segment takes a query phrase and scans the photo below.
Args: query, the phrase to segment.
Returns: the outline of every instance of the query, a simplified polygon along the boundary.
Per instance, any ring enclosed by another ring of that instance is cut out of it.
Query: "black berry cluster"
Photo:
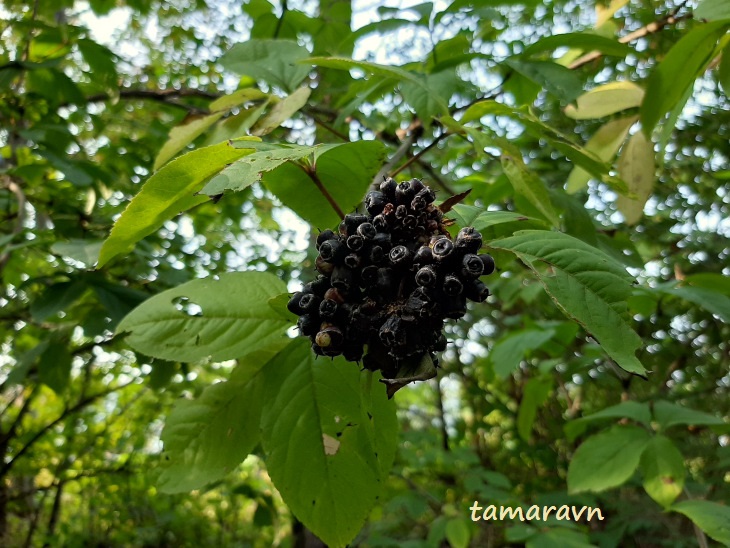
[[[398,183],[388,177],[376,191],[369,192],[365,199],[366,214],[353,213],[345,216],[337,231],[325,230],[318,235],[316,267],[320,275],[292,297],[288,304],[289,311],[299,316],[298,325],[301,334],[311,339],[313,351],[318,355],[329,356],[343,355],[349,361],[362,361],[369,370],[381,370],[385,378],[395,376],[400,361],[428,353],[438,363],[433,353],[446,349],[446,339],[443,333],[444,320],[464,317],[467,299],[483,303],[490,293],[479,277],[494,272],[494,262],[490,255],[478,253],[482,245],[482,236],[471,227],[462,228],[453,242],[445,227],[443,213],[434,204],[435,192],[417,179]]]

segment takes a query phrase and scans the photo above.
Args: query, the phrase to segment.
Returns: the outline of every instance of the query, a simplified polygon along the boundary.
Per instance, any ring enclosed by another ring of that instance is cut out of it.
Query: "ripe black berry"
[[[447,342],[443,332],[445,319],[458,319],[465,316],[467,299],[482,303],[490,292],[479,278],[494,271],[494,261],[490,255],[478,253],[482,245],[482,235],[470,226],[461,229],[453,242],[447,231],[448,223],[440,209],[434,205],[435,192],[416,178],[398,183],[387,177],[377,189],[368,193],[364,200],[365,212],[347,214],[335,231],[328,229],[317,235],[315,266],[320,275],[291,297],[286,307],[299,317],[297,324],[300,334],[310,338],[313,352],[319,356],[343,355],[346,360],[362,362],[369,370],[380,370],[386,379],[399,378],[418,365],[424,355],[429,355],[434,365],[439,363],[434,353],[444,351]]]

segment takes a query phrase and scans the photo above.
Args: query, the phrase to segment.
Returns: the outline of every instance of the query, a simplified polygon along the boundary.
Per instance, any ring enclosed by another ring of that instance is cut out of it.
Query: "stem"
[[[619,43],[625,44],[657,32],[666,26],[674,24],[685,19],[690,19],[694,16],[690,13],[679,17],[675,16],[679,10],[683,7],[686,2],[682,2],[669,15],[662,19],[650,23],[632,32],[618,40]],[[568,66],[569,69],[576,69],[585,65],[603,56],[600,51],[592,51],[580,57]]]
[[[318,177],[314,166],[308,168],[299,164],[298,164],[312,180],[320,192],[329,203],[341,219],[344,219],[345,215],[340,207]]]
[[[443,404],[443,396],[442,391],[440,385],[440,379],[437,377],[435,380],[436,386],[437,404],[439,412],[440,418],[440,427],[442,439],[442,446],[445,452],[450,452],[449,439],[445,419],[445,414]]]
[[[408,167],[408,166],[417,161],[425,154],[434,147],[441,141],[451,135],[450,133],[444,132],[437,137],[427,146],[409,159],[397,169],[390,173],[391,178],[396,175]]]
[[[288,10],[287,0],[282,0],[282,12],[281,17],[277,20],[277,24],[273,36],[274,39],[277,39],[282,27],[284,18]]]

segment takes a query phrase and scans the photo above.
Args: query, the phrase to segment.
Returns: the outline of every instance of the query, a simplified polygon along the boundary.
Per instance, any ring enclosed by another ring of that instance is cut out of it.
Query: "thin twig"
[[[278,18],[276,27],[273,36],[274,40],[278,38],[280,31],[282,27],[284,18],[288,10],[287,0],[282,0],[282,13],[280,18]]]
[[[409,166],[414,162],[418,161],[421,157],[434,147],[441,141],[451,135],[450,133],[444,132],[437,137],[427,146],[409,159],[397,169],[390,173],[391,178],[396,175],[405,169]]]
[[[328,131],[337,137],[345,142],[350,142],[349,137],[342,133],[312,114],[307,112],[304,109],[302,112],[307,115],[317,125]]]
[[[690,19],[694,16],[690,13],[677,17],[676,13],[684,5],[684,1],[669,15],[662,19],[650,23],[620,38],[618,42],[624,44],[637,40],[646,36],[657,32],[667,26],[675,24],[682,20]],[[602,52],[596,50],[588,53],[580,57],[571,63],[568,67],[570,69],[577,69],[603,56]]]
[[[415,120],[411,125],[411,130],[406,138],[399,146],[396,151],[385,165],[383,165],[373,179],[372,185],[377,186],[390,171],[393,167],[402,157],[406,155],[410,148],[412,147],[423,132],[423,128],[419,121]]]
[[[300,166],[310,178],[318,189],[335,211],[341,219],[344,219],[345,215],[344,213],[317,175],[315,167],[308,168],[296,162],[296,165]]]
[[[173,100],[176,98],[195,97],[212,100],[219,98],[221,94],[190,88],[184,88],[180,89],[155,90],[139,89],[124,89],[119,91],[118,95],[113,96],[107,93],[101,93],[85,97],[84,103],[92,103],[109,101],[114,97],[121,99],[129,100],[138,99],[155,101],[186,110],[191,113],[202,114],[207,113],[207,110]],[[69,106],[73,102],[66,102],[59,105],[60,107]]]
[[[108,389],[82,399],[70,408],[66,408],[59,417],[46,425],[34,434],[13,457],[0,468],[0,478],[4,477],[11,469],[18,460],[43,436],[61,422],[70,416],[96,400],[119,390],[121,390],[134,383],[135,379],[126,383]]]
[[[26,217],[26,206],[27,200],[18,181],[10,176],[6,175],[2,175],[2,186],[11,192],[16,198],[18,210],[15,223],[11,232],[13,236],[18,235],[23,229]],[[0,256],[0,274],[9,260],[11,255],[10,251],[7,251]]]

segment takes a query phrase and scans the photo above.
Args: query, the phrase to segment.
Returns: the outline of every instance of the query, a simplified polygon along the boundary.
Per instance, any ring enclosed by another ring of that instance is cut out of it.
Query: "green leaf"
[[[247,102],[260,101],[267,99],[269,95],[255,88],[248,87],[248,88],[239,89],[229,94],[222,96],[210,103],[209,107],[211,111],[215,112],[224,111]]]
[[[526,216],[516,212],[506,211],[486,211],[480,207],[472,206],[461,204],[456,204],[449,213],[449,217],[452,217],[460,227],[471,226],[481,232],[490,227],[501,224],[510,223],[519,223],[523,224],[523,228],[540,225],[549,226],[542,220]]]
[[[38,364],[38,377],[41,382],[46,385],[58,394],[64,391],[68,386],[70,379],[72,364],[72,357],[69,351],[68,340],[60,340],[51,341],[40,356]]]
[[[401,91],[404,99],[414,110],[426,127],[430,126],[431,119],[438,116],[448,114],[448,102],[456,87],[459,80],[452,69],[436,73],[419,76],[422,82],[418,83],[407,81],[401,84]]]
[[[650,440],[650,435],[645,429],[634,426],[617,426],[590,437],[580,445],[570,462],[567,479],[569,495],[586,491],[600,492],[621,485],[631,478],[639,463],[641,455]]]
[[[504,153],[501,158],[502,167],[510,182],[517,193],[523,196],[548,220],[555,226],[559,226],[560,222],[552,204],[546,187],[542,180],[535,174],[528,169],[520,155]]]
[[[730,43],[723,48],[720,63],[718,69],[718,79],[722,88],[726,95],[730,95]]]
[[[126,340],[131,347],[144,354],[161,359],[184,362],[193,362],[210,356],[213,361],[232,359],[279,343],[285,339],[284,331],[291,324],[268,304],[269,299],[287,291],[284,283],[274,275],[262,272],[234,272],[220,275],[219,280],[209,278],[194,280],[158,294],[145,301],[122,320],[117,328],[117,333],[129,333]]]
[[[671,510],[682,514],[690,519],[706,534],[714,540],[725,545],[730,545],[730,507],[728,506],[705,500],[686,500],[673,505]]]
[[[617,201],[617,207],[624,217],[626,224],[633,225],[637,223],[643,215],[644,206],[652,192],[655,179],[655,158],[653,144],[642,132],[637,132],[630,138],[621,152],[618,163],[618,171],[621,178],[627,183],[629,192],[637,197],[633,199],[619,194]]]
[[[260,136],[268,134],[278,127],[306,104],[311,92],[310,87],[301,87],[288,96],[277,103],[267,115],[257,121],[251,129],[251,133],[256,136]]]
[[[632,49],[628,46],[613,39],[596,34],[584,32],[586,33],[568,33],[544,37],[533,44],[527,46],[521,54],[523,56],[528,56],[547,51],[553,51],[560,47],[567,47],[590,51],[594,50],[599,51],[605,55],[609,55],[623,57],[631,53]]]
[[[195,150],[174,160],[150,177],[138,194],[134,197],[113,227],[110,235],[102,247],[96,268],[100,268],[116,255],[130,252],[135,243],[156,230],[167,220],[177,214],[210,199],[206,196],[197,195],[204,181],[234,161],[254,151],[250,149],[239,149],[227,142]]]
[[[631,82],[611,82],[597,87],[583,94],[577,98],[575,106],[569,104],[565,110],[565,114],[571,118],[579,120],[601,118],[631,108],[640,107],[644,97],[644,90],[639,86]]]
[[[510,332],[496,342],[489,355],[489,361],[492,363],[495,374],[503,378],[509,375],[517,368],[527,352],[537,349],[552,338],[555,334],[554,330],[529,329],[514,332]]]
[[[571,103],[582,93],[582,83],[575,72],[554,62],[540,61],[522,61],[514,58],[510,58],[505,61],[507,65],[518,72],[541,86],[562,101],[566,103]]]
[[[718,21],[730,19],[730,4],[725,0],[701,0],[693,11],[693,15],[696,20]]]
[[[240,359],[229,380],[209,386],[195,400],[179,400],[168,417],[161,438],[164,444],[160,476],[158,482],[161,491],[167,493],[187,492],[222,478],[236,468],[256,446],[261,439],[260,424],[264,398],[262,371],[276,355],[275,351],[267,350],[252,353]]]
[[[308,50],[292,41],[284,40],[267,40],[253,39],[246,42],[235,45],[218,60],[225,69],[241,75],[249,76],[258,80],[262,80],[287,92],[293,91],[309,74],[309,67],[298,63],[309,56]]]
[[[681,493],[684,485],[685,472],[684,459],[681,453],[673,442],[664,436],[658,434],[649,442],[641,456],[640,465],[640,470],[643,476],[643,485],[648,495],[660,505],[667,509]]]
[[[610,121],[600,127],[594,135],[589,140],[584,149],[590,151],[603,161],[608,162],[612,161],[625,139],[631,126],[637,121],[638,116],[631,116],[633,117],[622,118]],[[568,178],[566,188],[567,192],[572,194],[584,188],[588,183],[591,177],[590,173],[580,167],[575,167],[571,172]]]
[[[569,317],[575,320],[596,338],[606,352],[625,370],[637,374],[646,372],[634,353],[643,344],[641,339],[631,327],[631,320],[626,302],[631,294],[633,279],[620,264],[601,251],[573,237],[557,232],[529,230],[518,232],[512,237],[490,242],[488,247],[512,251],[529,267],[534,271],[557,306]],[[553,271],[545,273],[537,267],[541,264],[547,264]]]
[[[518,433],[524,441],[529,441],[537,413],[537,409],[546,401],[553,387],[551,379],[546,377],[535,377],[528,380],[525,386],[517,417],[517,427]]]
[[[317,147],[294,145],[283,145],[273,146],[266,143],[264,147],[254,147],[260,152],[255,152],[233,163],[211,179],[200,192],[209,196],[219,194],[227,190],[240,191],[260,180],[263,174],[280,166],[288,161],[301,159],[311,154]]]
[[[158,153],[153,166],[153,170],[156,171],[167,162],[199,136],[222,117],[223,113],[219,112],[207,116],[197,117],[171,129],[168,139],[164,144]]]
[[[51,252],[74,260],[82,263],[88,267],[92,267],[97,262],[101,248],[103,244],[103,240],[89,239],[72,239],[67,242],[55,242],[51,247]]]
[[[697,26],[684,35],[670,50],[661,62],[653,71],[649,77],[646,92],[646,98],[643,102],[640,110],[642,126],[645,133],[649,136],[653,129],[665,114],[670,111],[692,85],[695,80],[704,70],[710,61],[718,40],[725,32],[728,22],[719,21]]]
[[[114,89],[118,88],[118,74],[116,68],[116,64],[117,56],[110,50],[106,47],[88,39],[79,39],[76,43],[80,53],[84,56],[84,59],[89,66],[89,71],[93,76],[94,83],[100,83],[107,88]]]
[[[707,289],[711,290],[715,292],[719,292],[726,296],[730,296],[730,277],[721,274],[713,273],[700,273],[696,274],[687,275],[684,280],[685,283],[692,287]]]
[[[315,159],[315,173],[318,180],[343,212],[349,212],[359,205],[370,184],[382,165],[385,152],[383,144],[378,141],[358,141],[318,149],[319,154]],[[333,227],[340,223],[340,218],[318,187],[316,182],[299,166],[289,162],[269,172],[264,173],[262,180],[268,189],[273,193],[288,207],[313,226],[321,229]]]
[[[726,323],[730,323],[730,297],[712,289],[697,287],[681,286],[670,288],[654,288],[654,290],[663,293],[677,296],[699,306],[721,318]]]
[[[445,536],[452,548],[468,548],[471,535],[471,533],[468,522],[463,518],[453,518],[448,520],[445,527]]]
[[[479,119],[485,116],[506,116],[522,124],[531,135],[540,139],[545,139],[556,149],[577,165],[582,167],[607,184],[621,192],[627,191],[625,183],[609,174],[610,166],[588,151],[571,141],[568,137],[541,121],[525,108],[514,108],[495,101],[479,101],[467,109],[460,120],[461,125]],[[484,131],[490,131],[487,126]]]
[[[363,391],[359,367],[340,358],[315,363],[308,340],[298,339],[277,356],[266,368],[267,384],[272,390],[268,406],[264,410],[262,426],[267,469],[284,500],[297,518],[329,546],[344,546],[354,538],[364,523],[381,490],[391,464],[390,460],[395,451],[397,428],[394,403],[387,400],[384,389],[375,382],[371,390]]]
[[[595,548],[595,545],[590,543],[586,534],[580,531],[559,527],[545,529],[528,539],[525,544],[525,548]]]
[[[310,57],[305,61],[313,65],[342,70],[346,70],[359,69],[367,73],[387,78],[393,78],[399,81],[407,81],[421,87],[426,91],[426,85],[425,80],[418,75],[398,67],[385,65],[364,61],[360,61],[348,58],[338,57]]]
[[[653,410],[655,419],[662,429],[665,430],[673,426],[680,425],[690,425],[705,426],[724,425],[728,424],[722,418],[698,411],[665,401],[659,400],[654,403]]]
[[[608,419],[630,418],[642,424],[648,428],[651,422],[651,412],[648,404],[629,400],[602,410],[587,416],[571,421],[565,425],[564,430],[569,441],[573,441],[580,434],[585,431],[587,424],[597,421]]]
[[[71,307],[85,293],[87,286],[82,280],[77,279],[72,281],[56,283],[47,287],[30,305],[30,311],[31,315],[35,321],[40,322],[55,316],[60,312],[64,311]]]

